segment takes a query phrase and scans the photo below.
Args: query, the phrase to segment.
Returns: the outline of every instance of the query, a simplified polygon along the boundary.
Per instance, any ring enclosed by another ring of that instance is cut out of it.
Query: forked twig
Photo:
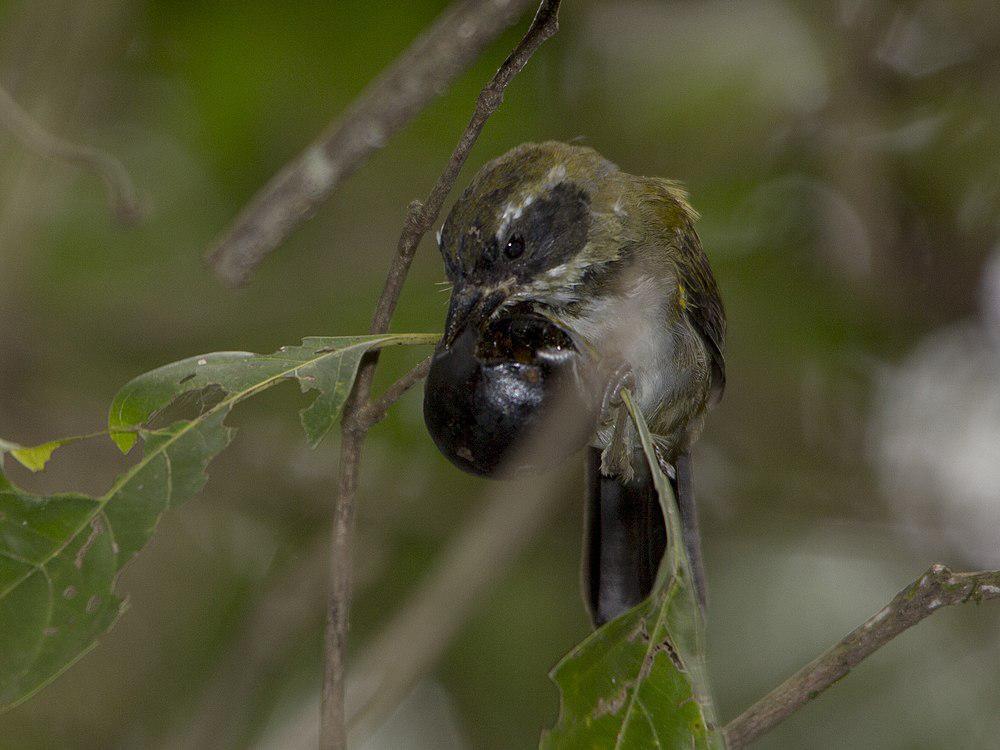
[[[364,409],[358,414],[358,421],[365,429],[369,429],[386,417],[391,406],[419,381],[427,376],[433,358],[427,357],[398,379],[377,399],[372,399]]]

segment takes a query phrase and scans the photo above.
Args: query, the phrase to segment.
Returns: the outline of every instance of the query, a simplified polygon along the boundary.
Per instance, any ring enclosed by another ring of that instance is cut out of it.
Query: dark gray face
[[[526,282],[575,256],[587,242],[591,199],[584,190],[572,182],[563,181],[542,189],[539,194],[525,198],[517,174],[504,174],[481,174],[455,204],[442,229],[441,248],[449,278],[457,287],[465,285],[490,286],[513,276],[519,282]]]

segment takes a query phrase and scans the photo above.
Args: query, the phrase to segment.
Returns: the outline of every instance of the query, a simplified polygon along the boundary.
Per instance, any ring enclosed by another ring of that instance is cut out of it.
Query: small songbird
[[[442,341],[438,349],[425,396],[425,419],[444,451],[440,412],[453,407],[459,387],[448,391],[437,369],[453,368],[460,335],[474,327],[480,331],[511,309],[528,310],[564,330],[601,373],[598,416],[589,434],[585,553],[585,596],[594,622],[599,625],[640,602],[652,588],[665,545],[665,528],[657,496],[635,432],[618,394],[629,387],[649,426],[661,464],[675,486],[685,539],[702,605],[704,587],[696,509],[692,495],[690,449],[701,431],[707,410],[720,399],[725,385],[724,343],[726,320],[717,285],[693,223],[697,217],[683,189],[674,181],[626,174],[591,148],[548,142],[521,145],[483,167],[458,199],[437,236],[453,291]],[[495,398],[477,400],[476,410],[494,408]],[[451,429],[458,418],[448,416]]]

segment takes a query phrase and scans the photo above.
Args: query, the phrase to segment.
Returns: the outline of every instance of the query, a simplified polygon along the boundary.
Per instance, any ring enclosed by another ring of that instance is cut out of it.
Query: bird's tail
[[[628,482],[601,473],[601,450],[588,447],[587,474],[586,524],[584,546],[584,594],[595,626],[600,626],[641,602],[651,592],[666,545],[666,528],[658,497],[649,470],[644,461],[634,462],[639,467],[634,478]],[[690,457],[684,453],[676,462],[672,483],[677,496],[684,538],[700,603],[704,608],[705,592],[697,517],[692,490]]]

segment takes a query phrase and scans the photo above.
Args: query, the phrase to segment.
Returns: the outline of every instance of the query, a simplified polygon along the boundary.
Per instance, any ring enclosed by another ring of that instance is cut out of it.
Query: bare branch
[[[143,216],[137,192],[130,177],[121,161],[111,155],[93,147],[75,144],[49,133],[28,114],[11,96],[6,90],[0,87],[0,128],[6,129],[28,150],[43,157],[61,161],[81,167],[95,174],[104,182],[110,209],[117,220],[124,224],[136,224]]]
[[[384,419],[391,406],[418,382],[427,376],[433,358],[429,356],[402,376],[394,383],[377,399],[372,400],[358,415],[358,422],[367,430]]]
[[[325,660],[321,722],[321,747],[346,750],[346,729],[344,709],[345,671],[351,567],[350,540],[362,447],[367,430],[358,418],[369,398],[378,357],[376,352],[363,361],[343,415],[339,487],[333,510],[333,543],[330,562],[330,587],[325,638]],[[387,331],[417,246],[423,236],[434,222],[485,122],[500,106],[505,88],[524,67],[537,49],[558,30],[559,0],[543,0],[528,31],[480,94],[474,112],[445,168],[424,204],[412,203],[392,261],[386,283],[378,300],[370,329],[373,334]]]
[[[460,0],[449,7],[389,68],[367,86],[355,102],[300,155],[286,165],[252,198],[212,248],[207,257],[221,281],[231,287],[245,284],[258,265],[348,176],[358,169],[375,150],[383,146],[388,138],[404,127],[478,58],[479,54],[538,0]]]
[[[856,665],[904,631],[943,607],[960,603],[1000,598],[1000,571],[953,573],[943,565],[935,564],[920,578],[897,594],[892,601],[825,653],[791,677],[728,724],[725,729],[727,747],[731,750],[742,748],[768,731],[847,674]]]

